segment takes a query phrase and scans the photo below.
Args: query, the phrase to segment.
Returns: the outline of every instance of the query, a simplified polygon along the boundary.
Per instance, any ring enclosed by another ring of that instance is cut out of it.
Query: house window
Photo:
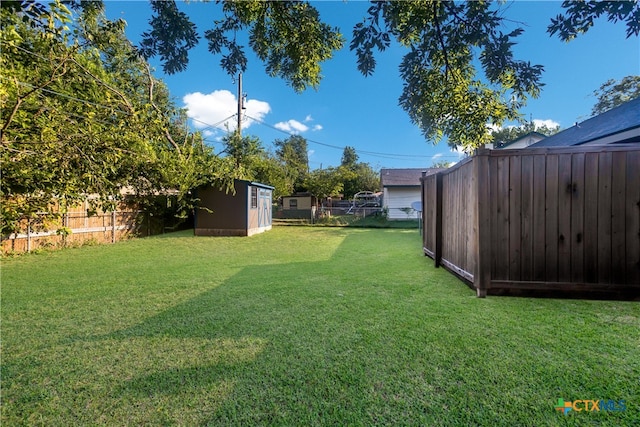
[[[292,209],[297,209],[297,199],[289,199],[289,208]]]
[[[251,187],[251,208],[254,209],[258,207],[258,196],[257,187]]]

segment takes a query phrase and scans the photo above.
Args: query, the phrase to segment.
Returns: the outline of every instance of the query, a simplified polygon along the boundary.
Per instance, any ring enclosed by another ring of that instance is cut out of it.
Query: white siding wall
[[[413,211],[409,216],[400,208],[410,208],[413,202],[420,201],[421,199],[420,187],[413,188],[401,187],[385,187],[383,191],[383,206],[388,209],[388,219],[418,219],[419,215],[417,211]]]

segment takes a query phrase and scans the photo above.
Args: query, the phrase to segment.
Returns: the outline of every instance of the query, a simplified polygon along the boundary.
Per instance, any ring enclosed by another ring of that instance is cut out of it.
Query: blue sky
[[[354,25],[363,19],[370,3],[361,1],[324,1],[312,3],[319,9],[323,21],[340,28],[346,40],[345,47],[322,65],[323,80],[317,90],[309,89],[301,94],[296,93],[280,79],[268,77],[261,62],[250,53],[248,69],[243,76],[243,92],[247,94],[246,114],[263,123],[246,118],[243,122],[243,134],[258,136],[265,148],[271,149],[274,140],[287,138],[288,134],[297,133],[308,139],[310,169],[340,165],[343,146],[355,147],[361,161],[369,163],[374,168],[427,168],[437,160],[456,161],[460,155],[451,151],[443,140],[437,146],[424,138],[417,126],[413,125],[397,101],[402,89],[398,68],[404,49],[394,47],[378,55],[375,75],[366,78],[357,71],[355,54],[348,47]],[[565,128],[588,118],[595,99],[593,91],[606,81],[640,73],[640,42],[637,37],[625,39],[625,27],[623,23],[612,24],[602,17],[589,32],[568,43],[549,36],[546,30],[551,18],[561,13],[560,1],[507,1],[505,15],[510,21],[506,30],[520,26],[525,29],[514,49],[516,58],[545,66],[543,81],[545,85],[539,98],[530,102],[521,112],[525,117],[557,124]],[[204,132],[209,143],[218,151],[223,150],[219,140],[226,131],[224,123],[216,127],[208,127],[203,124],[215,125],[236,112],[236,82],[219,67],[220,56],[214,56],[207,51],[205,39],[190,53],[188,70],[174,75],[165,75],[157,58],[150,61],[156,70],[155,75],[166,82],[178,106],[188,107],[194,128]],[[128,21],[127,35],[136,45],[152,14],[147,1],[107,1],[107,16],[112,19],[120,17]],[[179,8],[187,13],[196,24],[201,35],[221,16],[220,7],[214,3],[178,2]],[[228,121],[228,126],[235,129],[235,118]]]

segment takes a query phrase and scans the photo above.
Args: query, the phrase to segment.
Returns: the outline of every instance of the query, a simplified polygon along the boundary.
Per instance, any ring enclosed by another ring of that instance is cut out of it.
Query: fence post
[[[30,218],[27,218],[27,252],[30,253],[31,251],[31,222]]]
[[[442,239],[443,231],[442,227],[443,225],[442,221],[443,201],[443,172],[438,172],[436,175],[436,194],[435,225],[434,260],[436,268],[440,266],[442,255]]]
[[[421,197],[420,201],[422,209],[419,215],[419,232],[421,236],[422,240],[422,245],[424,249],[426,247],[425,242],[425,233],[423,229],[422,224],[424,224],[425,210],[426,212],[425,205],[426,207],[425,198],[425,178],[427,173],[426,171],[422,171],[420,180],[421,184]]]
[[[114,209],[112,212],[112,243],[115,243],[116,241],[116,212]]]
[[[477,199],[475,224],[477,232],[476,235],[477,242],[476,246],[477,250],[476,258],[477,262],[476,271],[474,275],[474,286],[476,289],[478,297],[483,298],[487,296],[487,290],[490,286],[491,274],[491,255],[490,205],[489,152],[486,150],[479,150],[474,160],[477,187],[476,191]]]
[[[68,242],[67,241],[67,228],[69,228],[69,216],[68,212],[64,212],[62,218],[62,226],[64,227],[64,231],[62,234],[62,241],[63,247],[66,247]]]

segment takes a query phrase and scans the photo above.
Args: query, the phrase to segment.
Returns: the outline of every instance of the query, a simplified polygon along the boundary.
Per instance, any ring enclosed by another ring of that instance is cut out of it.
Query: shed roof
[[[606,112],[586,120],[530,146],[532,148],[556,146],[571,146],[584,144],[592,142],[608,137],[613,138],[607,143],[640,142],[640,98],[636,98]],[[628,132],[633,130],[638,130],[638,132]]]
[[[265,184],[259,182],[242,180],[238,180],[238,181],[246,183],[248,185],[263,188],[273,190],[275,189],[275,187]]]
[[[381,187],[421,187],[421,181],[420,181],[423,172],[427,172],[427,174],[440,170],[436,168],[409,168],[405,169],[381,169],[380,173],[381,175]]]

